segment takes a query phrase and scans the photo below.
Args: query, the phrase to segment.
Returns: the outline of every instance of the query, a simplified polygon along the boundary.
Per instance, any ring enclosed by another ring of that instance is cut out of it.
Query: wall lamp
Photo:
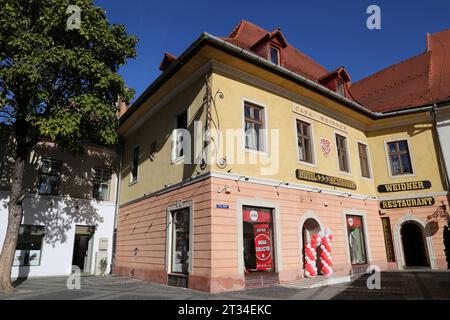
[[[275,187],[277,191],[277,195],[279,196],[280,195],[279,192],[278,188],[282,185],[289,186],[289,182],[281,182],[276,186]]]
[[[242,178],[246,181],[249,181],[249,178],[245,176],[241,176],[236,180],[235,181],[237,184],[238,188],[238,192],[240,192],[240,189],[239,182]]]

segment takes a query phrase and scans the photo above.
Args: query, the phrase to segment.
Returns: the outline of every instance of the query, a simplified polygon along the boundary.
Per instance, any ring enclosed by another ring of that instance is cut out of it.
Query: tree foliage
[[[104,9],[95,6],[91,0],[0,0],[0,99],[0,117],[6,128],[13,130],[19,142],[28,149],[44,138],[56,141],[63,147],[75,151],[79,151],[84,140],[112,145],[117,139],[116,130],[117,122],[115,105],[119,96],[129,100],[133,94],[132,90],[126,90],[123,79],[117,73],[119,69],[127,60],[136,56],[135,48],[137,41],[136,37],[128,35],[123,25],[112,25],[107,21]],[[79,29],[67,30],[67,21],[71,15],[66,12],[69,5],[77,5],[81,10],[81,23]]]

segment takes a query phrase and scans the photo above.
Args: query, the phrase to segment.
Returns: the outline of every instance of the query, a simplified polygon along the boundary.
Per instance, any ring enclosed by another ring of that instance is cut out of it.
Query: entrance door
[[[76,227],[75,235],[74,248],[73,252],[72,265],[80,267],[81,272],[89,273],[91,268],[92,252],[92,248],[93,236],[95,231],[95,227],[79,226]]]
[[[421,227],[415,223],[411,222],[407,222],[402,225],[401,230],[401,235],[404,255],[405,257],[405,267],[429,267],[430,265],[427,258],[423,232]]]

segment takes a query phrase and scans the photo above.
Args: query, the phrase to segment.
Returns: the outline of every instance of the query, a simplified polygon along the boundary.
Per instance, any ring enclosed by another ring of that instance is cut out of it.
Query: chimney
[[[121,118],[126,111],[127,111],[128,107],[124,99],[119,98],[118,106],[118,110],[117,114],[118,118]]]

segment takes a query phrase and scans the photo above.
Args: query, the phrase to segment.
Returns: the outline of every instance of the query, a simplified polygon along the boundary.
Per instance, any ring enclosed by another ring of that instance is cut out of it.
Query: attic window
[[[271,46],[270,49],[270,61],[275,64],[278,65],[280,65],[280,53],[278,48]]]
[[[336,93],[341,96],[344,97],[345,97],[345,93],[344,84],[342,82],[338,81],[337,80],[336,87]]]

